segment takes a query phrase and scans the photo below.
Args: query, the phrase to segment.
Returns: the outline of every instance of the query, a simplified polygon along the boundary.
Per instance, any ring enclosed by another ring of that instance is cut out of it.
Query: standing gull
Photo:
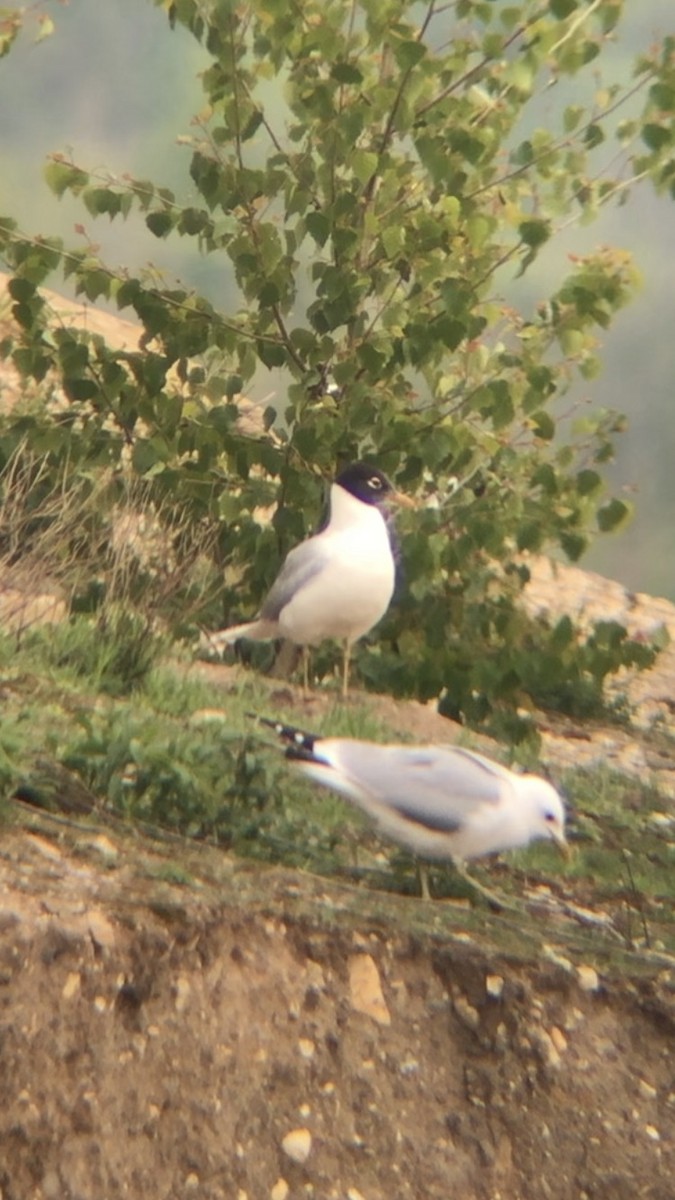
[[[519,847],[538,839],[551,840],[566,854],[565,813],[561,797],[551,784],[539,776],[515,773],[480,754],[460,747],[383,745],[355,739],[322,737],[264,718],[256,718],[273,729],[287,745],[286,757],[296,763],[311,779],[335,790],[364,811],[386,835],[424,860],[452,860],[461,873],[466,860]],[[422,872],[423,895],[428,896],[426,877]]]
[[[385,508],[390,503],[412,503],[397,492],[384,474],[369,464],[358,462],[345,468],[331,486],[329,518],[325,527],[290,551],[256,619],[202,637],[201,648],[208,652],[220,652],[240,638],[262,641],[283,637],[304,648],[332,638],[344,641],[342,692],[347,695],[351,646],[379,621],[387,610],[394,590],[395,566]]]

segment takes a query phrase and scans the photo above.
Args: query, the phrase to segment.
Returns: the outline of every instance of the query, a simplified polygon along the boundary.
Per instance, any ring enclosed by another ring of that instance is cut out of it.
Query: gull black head
[[[367,504],[378,505],[391,498],[395,495],[393,486],[386,476],[377,468],[362,462],[355,462],[343,469],[337,477],[335,482],[357,499]]]

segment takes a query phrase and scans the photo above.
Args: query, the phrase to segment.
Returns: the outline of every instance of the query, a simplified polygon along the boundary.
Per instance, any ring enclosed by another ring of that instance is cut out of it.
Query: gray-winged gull
[[[389,606],[395,584],[395,564],[386,512],[387,503],[413,503],[396,491],[383,472],[368,464],[357,462],[345,468],[331,486],[329,518],[325,527],[290,551],[255,620],[203,635],[200,646],[203,651],[218,653],[241,638],[263,641],[283,637],[304,648],[329,639],[343,640],[345,644],[343,667],[343,695],[347,694],[351,646],[381,619]]]
[[[320,737],[270,719],[256,717],[287,742],[286,754],[309,778],[340,793],[366,813],[383,833],[424,860],[452,860],[461,872],[467,860],[524,846],[537,839],[551,840],[566,854],[565,811],[562,799],[550,782],[536,775],[516,773],[472,750],[450,746],[381,744],[350,738]],[[429,894],[423,874],[423,893]]]

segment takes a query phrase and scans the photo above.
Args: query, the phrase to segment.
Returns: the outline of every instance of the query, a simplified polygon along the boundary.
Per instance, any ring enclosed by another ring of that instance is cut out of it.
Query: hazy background
[[[68,197],[58,203],[41,180],[46,154],[70,151],[81,166],[137,175],[174,188],[180,200],[190,200],[189,150],[176,145],[176,137],[189,131],[191,117],[204,103],[198,75],[209,59],[181,27],[169,32],[165,14],[145,0],[115,0],[114,5],[73,0],[67,7],[55,3],[44,7],[56,21],[56,34],[37,46],[26,36],[0,64],[0,213],[16,217],[25,233],[62,234],[72,245],[79,240],[73,228],[79,222],[110,264],[137,268],[148,261],[197,288],[224,309],[237,301],[226,256],[200,258],[193,239],[157,241],[137,217],[121,224],[91,219],[82,206]],[[612,485],[636,504],[636,518],[626,531],[599,539],[582,564],[620,580],[633,589],[675,598],[675,301],[675,202],[657,197],[644,185],[620,208],[608,209],[589,227],[572,226],[554,240],[518,289],[518,304],[526,309],[555,290],[568,269],[567,254],[587,252],[604,243],[631,250],[645,280],[641,293],[617,318],[603,345],[604,372],[598,380],[580,385],[576,398],[627,413],[630,428],[618,441],[616,462],[606,471]],[[635,53],[666,33],[675,33],[674,0],[626,0],[627,16],[603,73],[605,80],[628,78]],[[546,124],[546,114],[532,113],[535,123]],[[269,381],[260,380],[261,396],[270,390]],[[554,89],[547,103],[552,107],[558,103]]]

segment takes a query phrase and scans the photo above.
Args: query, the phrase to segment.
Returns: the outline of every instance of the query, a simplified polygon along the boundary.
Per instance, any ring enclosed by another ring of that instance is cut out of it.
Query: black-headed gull
[[[202,636],[200,647],[206,653],[218,653],[241,638],[261,641],[284,637],[301,647],[316,645],[327,639],[343,640],[345,644],[343,668],[343,695],[347,694],[350,654],[353,643],[373,628],[386,612],[394,590],[395,564],[386,513],[387,503],[412,503],[396,492],[384,473],[369,464],[357,462],[345,468],[331,486],[329,518],[322,530],[290,551],[255,620]]]

